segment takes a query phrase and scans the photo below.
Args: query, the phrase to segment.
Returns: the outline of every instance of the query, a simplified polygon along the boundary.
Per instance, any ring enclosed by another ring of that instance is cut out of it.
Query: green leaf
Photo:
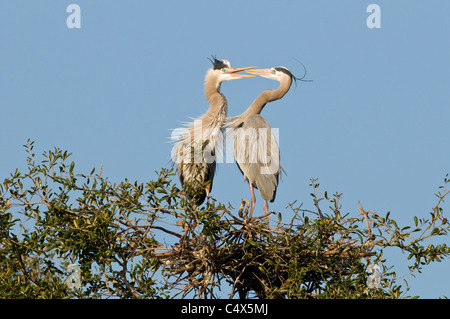
[[[258,246],[257,242],[255,242],[255,241],[251,239],[247,239],[247,242],[251,245],[256,247],[257,246]]]

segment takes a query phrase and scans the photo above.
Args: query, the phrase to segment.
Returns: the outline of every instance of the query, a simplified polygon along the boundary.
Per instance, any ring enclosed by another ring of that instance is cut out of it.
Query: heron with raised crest
[[[177,166],[177,172],[182,186],[188,198],[195,201],[197,205],[202,204],[209,195],[212,189],[216,165],[216,153],[223,142],[221,135],[227,116],[228,106],[226,97],[220,91],[221,82],[238,79],[252,77],[252,75],[242,74],[237,73],[255,67],[250,67],[232,68],[229,60],[220,60],[213,56],[211,60],[213,66],[207,71],[204,84],[205,95],[210,106],[206,113],[189,125],[186,131],[176,143],[174,149],[173,159]]]

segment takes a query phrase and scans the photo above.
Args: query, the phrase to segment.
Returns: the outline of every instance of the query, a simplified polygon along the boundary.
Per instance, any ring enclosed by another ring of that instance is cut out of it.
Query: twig
[[[365,211],[364,210],[360,202],[358,201],[359,206],[358,211],[363,215],[366,222],[368,238],[371,238],[372,236],[371,228],[371,224],[369,220],[368,213]]]

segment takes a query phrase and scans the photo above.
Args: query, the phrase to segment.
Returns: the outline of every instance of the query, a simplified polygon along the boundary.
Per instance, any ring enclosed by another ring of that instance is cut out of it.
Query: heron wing
[[[260,194],[263,199],[273,201],[275,198],[279,175],[281,170],[279,148],[274,133],[265,119],[260,115],[251,115],[244,120],[242,124],[236,129],[235,134],[234,148],[236,161],[245,179],[252,183],[255,187],[259,189]]]

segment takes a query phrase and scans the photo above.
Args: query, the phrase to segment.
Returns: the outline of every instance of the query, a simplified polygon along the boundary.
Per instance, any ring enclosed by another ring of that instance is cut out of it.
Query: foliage
[[[154,181],[143,183],[124,181],[118,184],[110,182],[94,169],[88,174],[75,173],[75,162],[69,162],[70,153],[56,148],[43,154],[44,159],[39,164],[33,151],[33,141],[25,145],[27,152],[27,170],[24,174],[17,170],[0,184],[0,298],[169,298],[197,297],[204,298],[226,297],[291,298],[403,298],[408,290],[400,284],[395,272],[385,266],[384,250],[390,247],[398,249],[407,254],[411,276],[417,274],[430,262],[441,261],[449,256],[450,250],[445,244],[426,244],[430,238],[447,235],[450,225],[443,216],[442,203],[449,192],[446,187],[449,181],[446,176],[429,218],[414,217],[412,226],[399,227],[388,213],[383,217],[360,206],[356,217],[342,211],[340,203],[342,194],[329,195],[320,191],[317,180],[311,179],[314,212],[292,204],[287,207],[293,217],[288,223],[283,223],[279,213],[275,228],[265,224],[265,216],[249,219],[247,215],[248,203],[244,199],[238,211],[211,198],[201,207],[188,200],[172,181],[172,170],[162,169]],[[368,265],[377,264],[383,269],[380,288],[368,288],[367,281],[369,276]],[[67,282],[69,264],[79,264],[81,271],[81,288],[71,287]],[[320,207],[325,202],[329,206],[324,214]]]

